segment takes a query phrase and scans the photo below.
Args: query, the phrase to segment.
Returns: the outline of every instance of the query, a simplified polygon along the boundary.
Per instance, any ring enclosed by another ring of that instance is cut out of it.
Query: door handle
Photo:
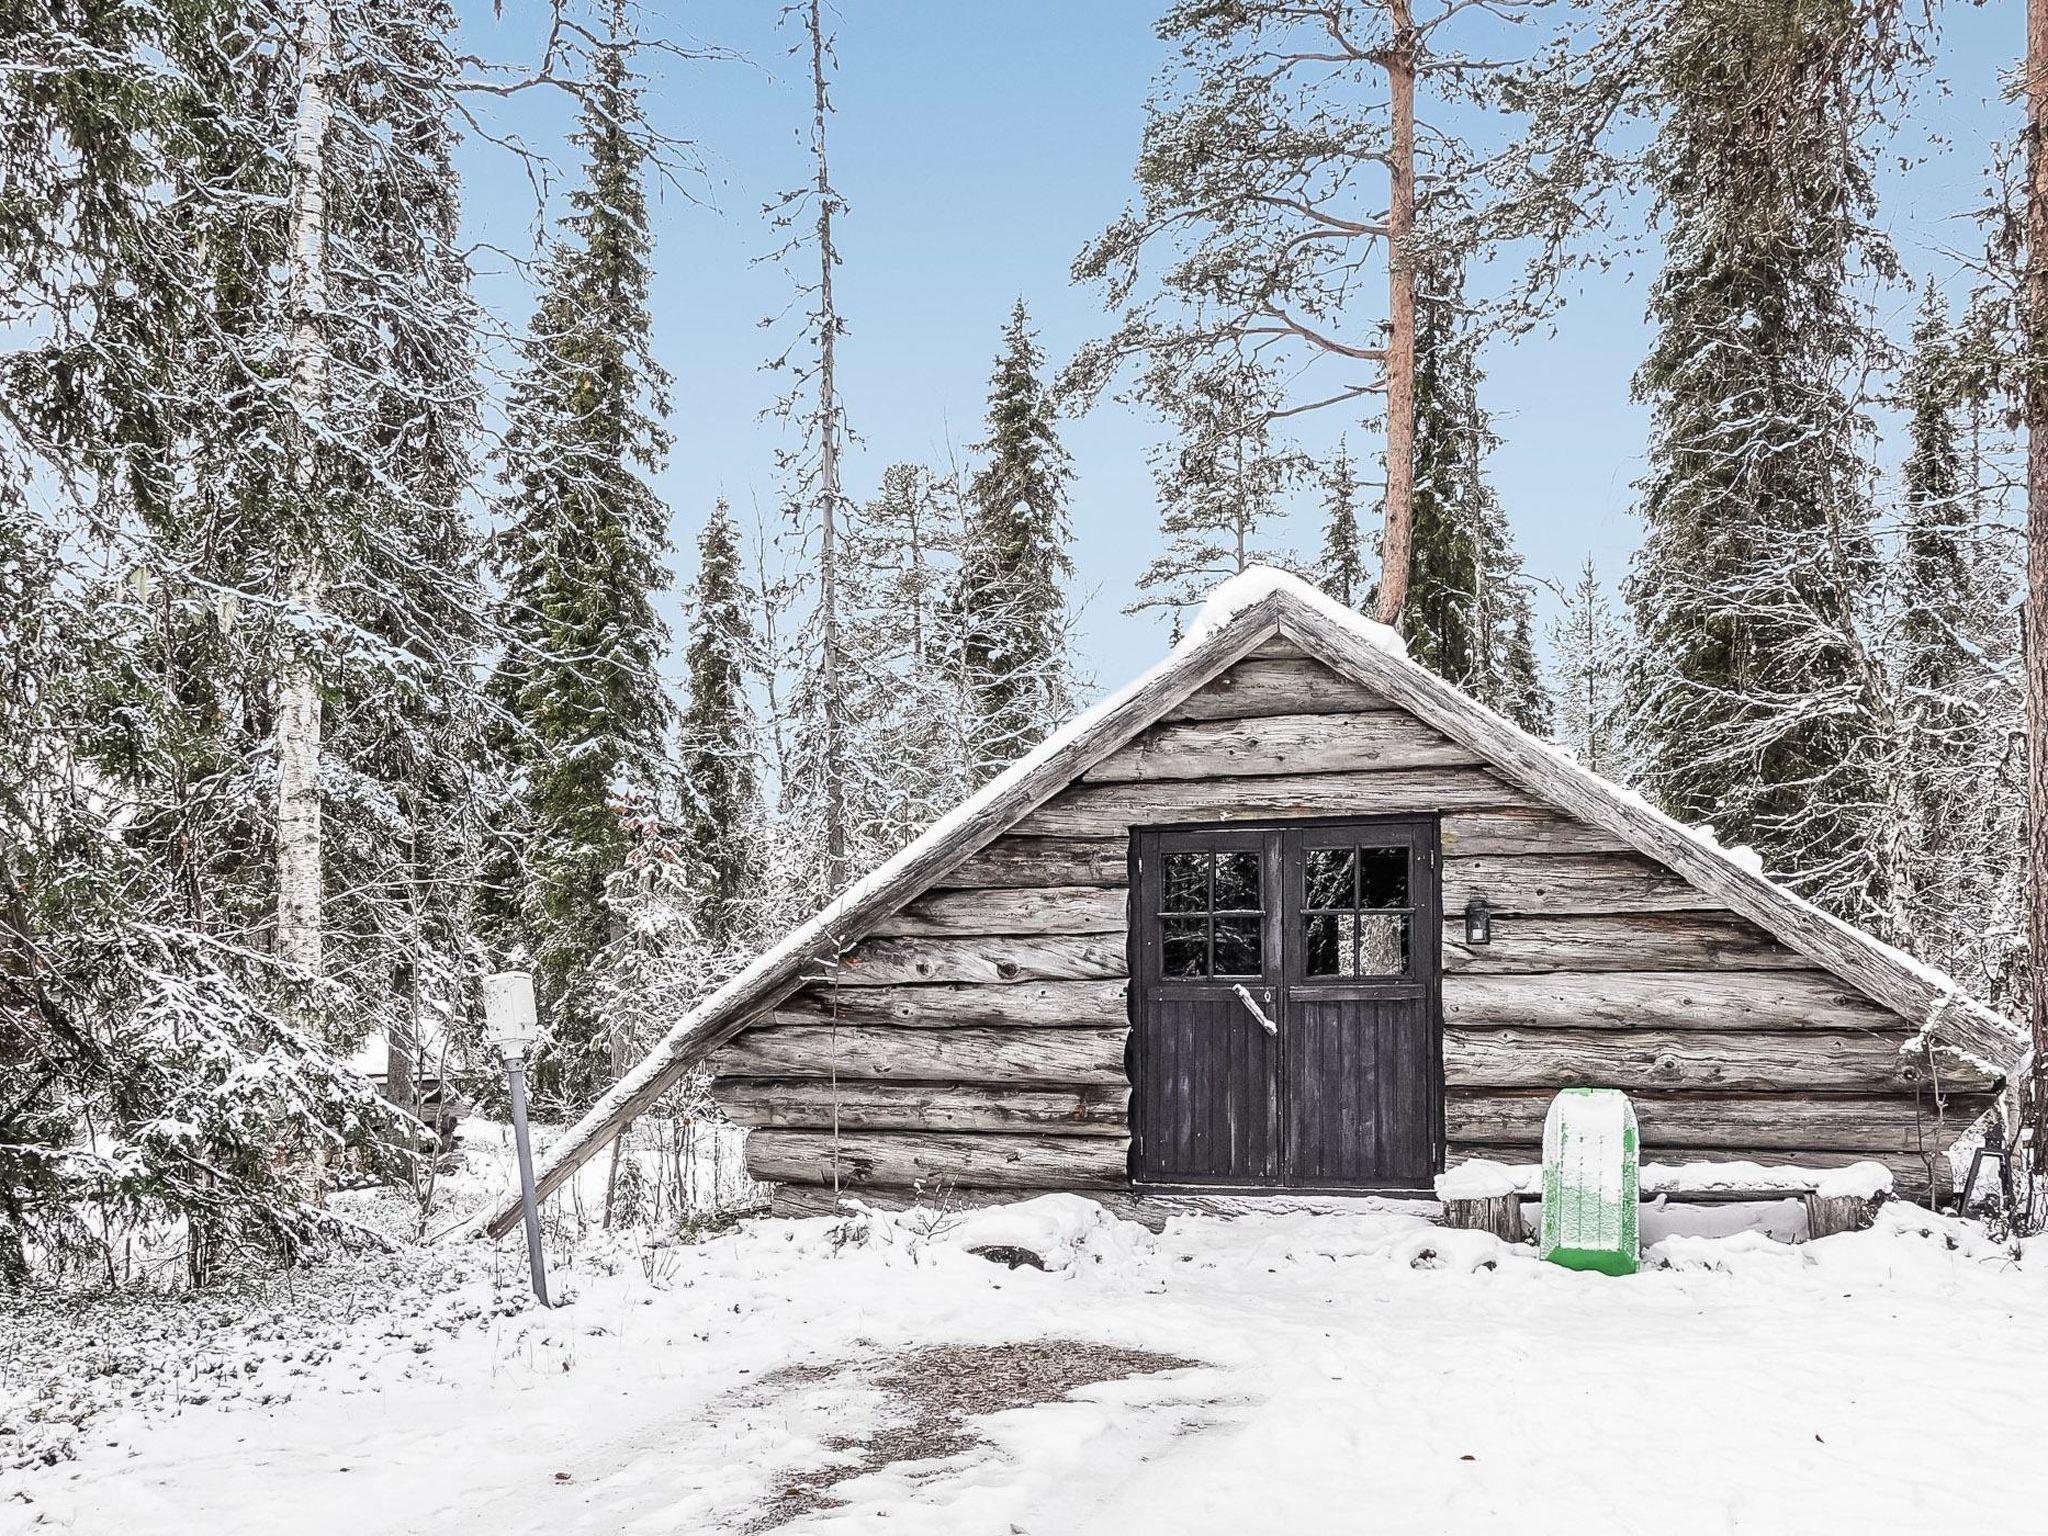
[[[1250,992],[1242,983],[1234,985],[1233,989],[1239,999],[1256,1020],[1269,1035],[1278,1036],[1278,1027],[1274,1020],[1266,1014]]]

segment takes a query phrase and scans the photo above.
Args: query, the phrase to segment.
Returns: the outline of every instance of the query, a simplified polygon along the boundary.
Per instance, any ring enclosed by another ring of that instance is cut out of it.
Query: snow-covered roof
[[[844,949],[1267,639],[1281,634],[1316,660],[1381,695],[1474,752],[1502,777],[1663,864],[1944,1046],[1999,1075],[2012,1072],[2023,1057],[2024,1039],[2013,1025],[1966,994],[1954,980],[1812,906],[1759,872],[1749,850],[1730,848],[1669,818],[1631,790],[1603,779],[1410,659],[1398,633],[1347,608],[1302,579],[1278,569],[1256,566],[1219,584],[1177,646],[1139,677],[1080,714],[730,979],[682,1017],[642,1062],[543,1153],[536,1172],[543,1195],[552,1190],[706,1056],[802,984],[808,971]],[[471,1222],[501,1236],[519,1216],[509,1200]]]

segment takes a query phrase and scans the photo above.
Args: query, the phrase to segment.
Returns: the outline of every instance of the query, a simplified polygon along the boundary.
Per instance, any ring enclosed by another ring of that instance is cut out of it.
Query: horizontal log
[[[1040,980],[1086,980],[1120,978],[1128,973],[1127,945],[1123,933],[1104,935],[991,936],[874,938],[862,941],[841,958],[831,977],[840,988],[950,982],[1010,983]]]
[[[1628,852],[1630,846],[1611,832],[1547,809],[1447,810],[1440,822],[1442,849],[1446,858],[1505,855]]]
[[[769,1022],[811,1024],[833,1019],[849,1024],[884,1024],[916,1030],[944,1030],[966,1025],[1072,1027],[1117,1026],[1127,1021],[1127,985],[1121,978],[1089,981],[1046,981],[1013,983],[948,983],[880,988],[814,985],[794,994],[768,1016]]]
[[[1929,1160],[1913,1152],[1813,1149],[1733,1148],[1689,1148],[1643,1152],[1642,1161],[1670,1164],[1752,1162],[1766,1167],[1782,1165],[1813,1169],[1839,1168],[1864,1160],[1879,1162],[1892,1170],[1899,1194],[1924,1200],[1929,1190]],[[1541,1163],[1540,1145],[1497,1145],[1453,1144],[1447,1148],[1446,1161],[1450,1167],[1477,1157],[1513,1165]],[[1936,1191],[1945,1196],[1953,1188],[1953,1175],[1945,1153],[1932,1156]],[[1683,1203],[1681,1196],[1672,1196],[1674,1202]]]
[[[1088,838],[1060,838],[1005,835],[965,860],[938,882],[939,887],[994,888],[1096,885],[1122,886],[1128,884],[1130,850],[1128,837]]]
[[[1646,1161],[1661,1151],[1700,1148],[1764,1148],[1786,1153],[1805,1151],[1873,1151],[1911,1153],[1942,1146],[1990,1105],[1990,1097],[1953,1095],[1942,1126],[1938,1129],[1931,1102],[1920,1116],[1911,1097],[1835,1098],[1777,1094],[1728,1095],[1639,1093],[1631,1095]],[[1518,1093],[1451,1090],[1445,1094],[1445,1134],[1451,1143],[1540,1146],[1544,1116],[1554,1095],[1546,1091]]]
[[[1473,897],[1483,898],[1492,910],[1510,913],[1619,913],[1726,909],[1722,904],[1653,862],[1633,854],[1544,854],[1445,857],[1443,861],[1443,911],[1461,913]]]
[[[1125,1085],[1125,1029],[968,1028],[944,1030],[916,1030],[879,1026],[764,1025],[749,1029],[708,1058],[707,1068],[714,1077],[813,1077],[918,1082]]]
[[[1811,961],[1775,941],[1749,921],[1727,913],[1519,914],[1495,915],[1491,925],[1491,943],[1467,945],[1462,911],[1448,908],[1441,955],[1447,972],[1522,973],[1651,970],[1787,969],[1812,971]]]
[[[1195,822],[1234,822],[1320,816],[1423,813],[1438,809],[1535,806],[1534,799],[1481,768],[1463,768],[1117,784],[1081,784],[1065,790],[1018,823],[1018,830],[1035,835],[1098,837],[1121,835],[1134,826]]]
[[[1125,1138],[1104,1136],[979,1135],[906,1132],[854,1132],[838,1135],[809,1131],[763,1129],[747,1137],[748,1169],[757,1180],[847,1188],[923,1186],[931,1196],[948,1187],[1010,1189],[1065,1189],[1116,1188],[1128,1183],[1128,1144]]]
[[[1328,714],[1278,714],[1250,719],[1161,723],[1089,771],[1085,781],[1101,783],[1352,772],[1478,765],[1483,760],[1469,748],[1452,742],[1412,717],[1396,711],[1377,710]]]
[[[1202,687],[1163,717],[1168,720],[1204,720],[1246,718],[1283,714],[1339,713],[1390,707],[1382,697],[1319,663],[1302,658],[1253,658],[1241,661]]]
[[[1895,1016],[1820,970],[1606,972],[1519,974],[1446,973],[1442,986],[1446,1026],[1471,1028],[1504,1027],[1628,1030],[1665,1028],[1723,1030],[1872,1029],[1903,1038],[1907,1028]]]
[[[868,932],[877,936],[1034,934],[1120,934],[1127,928],[1126,890],[1120,887],[1061,886],[1057,887],[978,890],[939,889],[919,897],[900,911],[876,922]]]
[[[1031,1087],[960,1084],[914,1084],[850,1081],[736,1079],[718,1082],[713,1093],[718,1104],[732,1120],[744,1126],[784,1129],[903,1130],[946,1132],[1123,1135],[1127,1129],[1128,1089],[1122,1086]]]
[[[1899,1037],[1852,1031],[1737,1032],[1451,1029],[1443,1036],[1444,1083],[1455,1089],[1605,1087],[1627,1090],[1702,1090],[1821,1093],[1910,1093],[1929,1084],[1925,1053],[1901,1054]],[[1996,1086],[1978,1072],[1965,1077],[1960,1063],[1941,1074],[1945,1088],[1986,1090]]]

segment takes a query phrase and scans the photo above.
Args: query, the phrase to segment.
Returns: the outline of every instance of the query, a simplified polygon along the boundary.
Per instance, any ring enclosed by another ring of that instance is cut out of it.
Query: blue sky
[[[833,177],[852,206],[843,224],[839,299],[851,331],[841,353],[846,409],[860,439],[849,461],[849,491],[864,498],[891,461],[941,462],[978,438],[990,363],[1011,301],[1024,296],[1055,363],[1104,324],[1097,296],[1068,282],[1071,258],[1128,200],[1145,96],[1165,56],[1151,29],[1158,6],[1133,0],[1043,0],[1012,6],[956,0],[850,0],[839,7]],[[775,243],[760,206],[804,176],[809,83],[773,0],[649,6],[674,40],[719,45],[738,59],[653,64],[649,112],[662,129],[699,145],[705,180],[655,192],[655,349],[674,376],[674,453],[657,486],[673,509],[679,583],[689,579],[695,534],[715,498],[727,495],[743,518],[775,507],[777,424],[759,418],[777,386],[760,365],[778,344],[758,323],[787,302],[788,281],[762,258]],[[1634,261],[1580,283],[1552,329],[1487,347],[1485,401],[1502,442],[1489,467],[1533,575],[1563,583],[1590,553],[1612,584],[1638,538],[1630,486],[1639,473],[1647,419],[1629,399],[1629,379],[1649,343],[1642,317],[1653,262]],[[1882,171],[1883,217],[1910,270],[1961,294],[1966,283],[1952,254],[1982,243],[1964,215],[1981,200],[1990,139],[2010,134],[2017,117],[1998,92],[2023,37],[2020,0],[1942,8],[1940,54]],[[1163,643],[1159,618],[1120,614],[1156,544],[1156,503],[1144,453],[1160,434],[1145,416],[1110,402],[1062,429],[1077,470],[1072,495],[1082,660],[1106,687],[1147,665]],[[534,194],[509,156],[476,142],[463,155],[469,223],[477,240],[512,245],[530,239]],[[530,16],[465,0],[466,41],[499,58],[530,51]],[[539,147],[557,143],[569,119],[560,105],[527,93],[493,119]],[[483,253],[484,299],[509,325],[523,322],[531,296],[503,262]],[[1277,539],[1311,551],[1319,537],[1311,505]],[[1888,319],[1903,334],[1917,299],[1900,291],[1882,298]]]

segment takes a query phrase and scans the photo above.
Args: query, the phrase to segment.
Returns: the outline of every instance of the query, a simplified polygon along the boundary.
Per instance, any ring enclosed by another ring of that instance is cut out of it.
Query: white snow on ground
[[[559,1311],[517,1310],[517,1247],[415,1250],[314,1275],[237,1322],[229,1300],[158,1303],[160,1342],[192,1320],[190,1391],[149,1387],[130,1402],[117,1357],[134,1319],[105,1319],[106,1354],[61,1365],[95,1329],[63,1308],[6,1315],[0,1424],[19,1435],[91,1365],[116,1372],[68,1460],[0,1472],[0,1530],[175,1536],[586,1533],[645,1536],[760,1530],[988,1536],[1124,1533],[2041,1530],[2048,1480],[2029,1403],[2048,1370],[2048,1262],[2023,1262],[1972,1225],[1889,1204],[1874,1230],[1792,1247],[1753,1232],[1664,1238],[1630,1279],[1565,1272],[1492,1238],[1385,1211],[1177,1219],[1159,1236],[1067,1197],[969,1218],[857,1211],[842,1219],[757,1220],[691,1245],[616,1233],[558,1260]],[[989,1390],[1012,1352],[932,1349],[1027,1342],[1081,1373],[940,1433],[912,1399]],[[1050,1246],[1060,1267],[1008,1269],[964,1251],[988,1243]],[[1045,1341],[1153,1352],[1171,1359],[1147,1371]]]

